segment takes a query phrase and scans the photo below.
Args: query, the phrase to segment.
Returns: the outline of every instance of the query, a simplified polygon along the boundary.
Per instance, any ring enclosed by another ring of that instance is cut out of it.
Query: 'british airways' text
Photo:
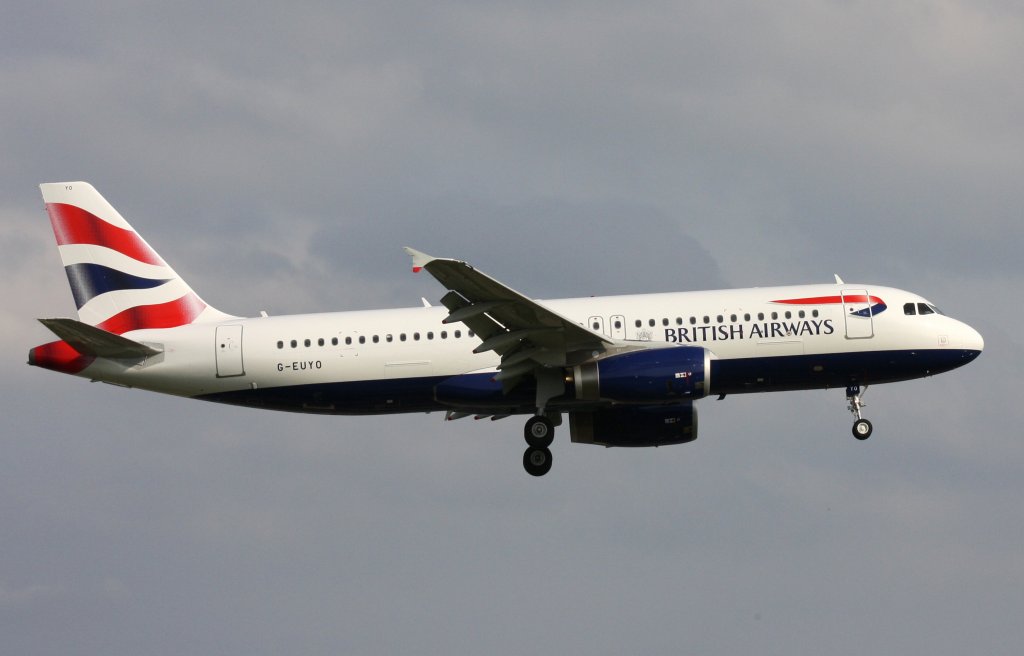
[[[745,324],[737,323],[670,328],[664,328],[665,341],[679,343],[710,342],[743,339],[764,339],[826,335],[835,333],[832,318],[823,320],[779,321]]]

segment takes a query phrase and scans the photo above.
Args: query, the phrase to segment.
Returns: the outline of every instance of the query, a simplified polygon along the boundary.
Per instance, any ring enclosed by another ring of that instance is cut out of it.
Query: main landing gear
[[[872,425],[870,421],[862,417],[861,409],[867,405],[862,402],[862,394],[866,393],[867,387],[865,385],[863,393],[859,385],[847,386],[846,395],[849,403],[848,408],[856,418],[852,428],[852,432],[855,438],[859,440],[866,440],[871,436],[873,429]]]
[[[529,419],[526,423],[524,433],[528,447],[524,454],[523,463],[525,469],[528,474],[539,477],[545,475],[552,467],[552,455],[549,449],[554,437],[554,422],[545,415],[537,415]]]

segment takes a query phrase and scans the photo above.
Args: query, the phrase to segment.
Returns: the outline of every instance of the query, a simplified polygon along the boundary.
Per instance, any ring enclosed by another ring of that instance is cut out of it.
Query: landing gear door
[[[842,290],[842,299],[845,317],[846,335],[847,339],[863,339],[873,337],[873,327],[872,306],[869,294],[866,290]]]
[[[215,341],[216,364],[218,377],[225,377],[240,376],[244,374],[242,354],[242,332],[243,326],[239,325],[217,326]]]

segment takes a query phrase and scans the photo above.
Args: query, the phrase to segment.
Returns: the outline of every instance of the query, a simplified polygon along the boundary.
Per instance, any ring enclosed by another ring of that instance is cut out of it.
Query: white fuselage
[[[618,340],[707,347],[713,357],[709,394],[808,388],[901,380],[944,371],[969,361],[982,347],[981,335],[965,324],[936,312],[918,313],[917,309],[934,308],[920,296],[894,288],[848,284],[817,285],[546,300],[543,305],[589,328]],[[139,330],[124,335],[139,342],[157,344],[163,352],[138,364],[99,359],[79,374],[94,379],[172,394],[260,406],[259,397],[273,390],[296,390],[295,396],[276,395],[265,407],[303,411],[355,414],[443,409],[447,406],[433,402],[432,387],[440,380],[477,372],[494,372],[500,360],[494,352],[472,353],[480,341],[462,323],[443,324],[448,311],[441,306],[402,309],[342,312],[238,319],[159,330]],[[844,294],[884,300],[884,305],[866,311],[872,302],[843,304]],[[325,387],[343,385],[352,403],[338,403],[338,392],[324,397]],[[842,364],[865,360],[855,354],[877,354],[869,366]],[[886,372],[885,361],[895,365]]]

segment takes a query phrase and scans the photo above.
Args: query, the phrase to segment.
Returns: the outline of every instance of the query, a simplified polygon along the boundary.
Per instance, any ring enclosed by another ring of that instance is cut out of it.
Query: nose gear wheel
[[[866,384],[862,391],[859,385],[847,386],[846,393],[849,404],[848,408],[854,415],[856,419],[852,428],[852,433],[855,438],[862,441],[867,439],[872,435],[873,427],[870,421],[862,417],[861,409],[867,405],[861,400],[867,389]]]

